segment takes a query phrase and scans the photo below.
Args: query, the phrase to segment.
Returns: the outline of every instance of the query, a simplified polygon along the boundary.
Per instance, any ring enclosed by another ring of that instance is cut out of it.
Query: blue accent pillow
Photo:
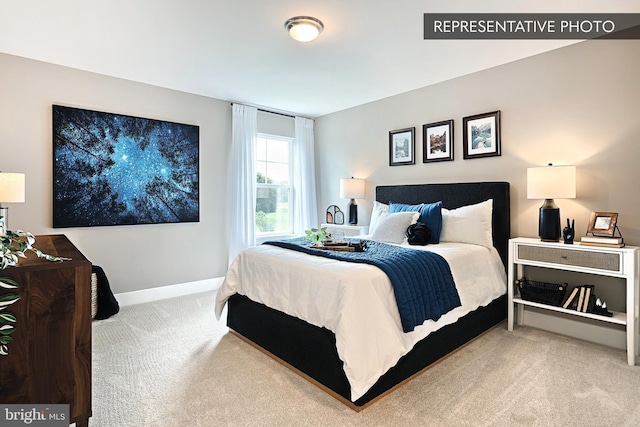
[[[430,243],[435,244],[439,243],[442,226],[442,215],[441,211],[443,202],[439,201],[434,203],[428,204],[423,203],[416,205],[411,205],[391,202],[389,205],[389,213],[400,212],[413,212],[415,211],[420,212],[419,222],[426,224],[430,229],[432,233]]]

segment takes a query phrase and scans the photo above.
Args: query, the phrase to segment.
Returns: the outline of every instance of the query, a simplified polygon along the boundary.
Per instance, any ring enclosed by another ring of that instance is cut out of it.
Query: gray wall
[[[227,266],[227,243],[224,232],[227,216],[225,208],[228,155],[231,136],[231,110],[227,102],[188,94],[7,55],[0,53],[0,170],[26,173],[26,204],[10,204],[10,229],[20,228],[38,234],[64,233],[93,263],[104,267],[115,293],[189,282],[223,276]],[[196,125],[200,126],[200,223],[57,229],[52,229],[52,104],[56,104]]]
[[[65,234],[93,263],[104,267],[114,293],[120,293],[220,277],[226,273],[228,252],[227,230],[230,217],[226,210],[229,150],[231,139],[231,109],[228,102],[119,79],[0,53],[0,171],[26,173],[26,204],[9,204],[10,229],[22,229],[38,234]],[[68,106],[196,125],[200,126],[200,223],[52,229],[52,104]],[[258,112],[258,131],[294,137],[294,121],[290,117]]]
[[[560,207],[562,218],[575,218],[578,237],[584,235],[591,211],[618,211],[621,229],[628,243],[640,246],[640,203],[637,198],[640,152],[640,40],[625,41],[588,41],[466,76],[318,118],[316,122],[319,208],[321,219],[327,206],[334,204],[346,207],[348,200],[339,199],[339,178],[353,176],[368,179],[367,199],[358,201],[360,223],[367,225],[376,185],[411,183],[503,180],[512,183],[512,236],[537,236],[537,216],[542,200],[527,200],[526,195],[526,168],[550,163],[577,165],[577,200],[555,200]],[[462,117],[501,109],[502,156],[469,160],[462,159]],[[454,118],[454,162],[422,163],[422,125]],[[388,167],[388,131],[408,127],[416,127],[416,165]],[[437,66],[446,66],[446,58],[440,58]]]
[[[224,276],[227,265],[227,243],[224,231],[230,217],[225,209],[228,155],[231,136],[231,112],[226,102],[6,55],[0,53],[0,170],[27,174],[27,203],[10,205],[10,228],[21,228],[38,234],[65,233],[91,261],[104,267],[116,293]],[[557,201],[564,216],[575,217],[579,233],[586,228],[590,211],[619,211],[622,230],[629,243],[640,244],[640,206],[635,196],[638,179],[640,120],[640,41],[590,41],[432,86],[318,118],[315,125],[320,219],[330,203],[346,207],[347,201],[339,198],[339,178],[354,176],[368,179],[368,199],[358,201],[360,223],[367,224],[376,184],[502,180],[512,182],[512,235],[536,236],[537,210],[542,201],[526,199],[526,167],[549,162],[575,164],[578,168],[578,199]],[[51,104],[57,104],[200,125],[200,187],[201,221],[196,223],[61,229],[52,229],[52,161]],[[498,109],[502,111],[502,157],[462,161],[462,117]],[[455,162],[422,164],[421,125],[451,118],[455,120]],[[388,167],[388,131],[416,126],[416,165]],[[292,132],[292,121],[281,116],[259,114],[259,127],[261,132]]]
[[[257,131],[261,133],[294,138],[295,136],[295,120],[291,117],[279,114],[262,111],[259,110],[257,116]]]

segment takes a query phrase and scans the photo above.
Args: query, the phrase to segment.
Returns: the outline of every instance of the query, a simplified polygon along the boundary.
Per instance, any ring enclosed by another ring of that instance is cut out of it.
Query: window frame
[[[254,220],[254,231],[258,244],[270,238],[281,237],[289,237],[294,235],[293,228],[293,196],[294,192],[293,183],[293,173],[292,164],[293,146],[295,138],[280,135],[258,132],[256,140],[256,153],[255,157],[256,177],[255,186],[256,184],[256,193],[255,202],[257,205],[257,194],[259,188],[274,189],[283,189],[288,190],[288,201],[289,207],[288,218],[289,230],[285,231],[259,232],[256,224]],[[257,144],[258,139],[274,140],[279,141],[286,142],[288,146],[288,174],[289,172],[288,184],[278,184],[258,183],[257,180],[258,167]]]

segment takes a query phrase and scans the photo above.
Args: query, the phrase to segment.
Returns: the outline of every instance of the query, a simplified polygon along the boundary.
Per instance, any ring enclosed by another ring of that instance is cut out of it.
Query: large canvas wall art
[[[53,146],[54,164],[53,189],[54,193],[53,228],[73,227],[188,222],[199,222],[199,127],[197,126],[54,105],[53,110]]]

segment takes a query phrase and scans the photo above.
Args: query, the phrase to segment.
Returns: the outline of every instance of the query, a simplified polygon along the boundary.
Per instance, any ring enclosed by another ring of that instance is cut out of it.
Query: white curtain
[[[255,245],[255,236],[254,225],[255,221],[256,177],[254,155],[257,136],[257,108],[233,103],[232,110],[232,139],[231,160],[229,166],[229,180],[230,184],[229,193],[230,198],[227,211],[230,215],[229,264],[233,261],[237,254],[245,248]]]
[[[293,230],[296,235],[303,235],[305,230],[319,226],[317,212],[315,170],[314,151],[314,121],[309,119],[300,117],[295,117],[295,140],[293,150],[293,208],[294,212],[293,219]]]

